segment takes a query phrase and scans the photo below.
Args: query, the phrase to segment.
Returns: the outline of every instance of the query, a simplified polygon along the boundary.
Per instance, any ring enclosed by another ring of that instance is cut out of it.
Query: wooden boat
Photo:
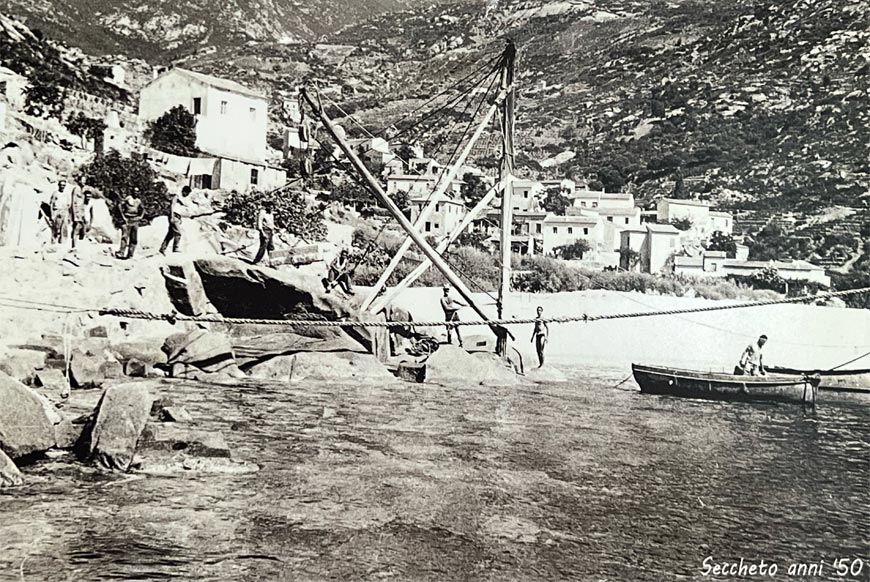
[[[632,364],[633,375],[643,393],[715,400],[794,403],[799,404],[815,404],[819,378],[809,376],[798,378],[787,376],[749,376]]]
[[[822,401],[859,401],[870,402],[870,369],[834,370],[804,370],[776,366],[767,367],[767,371],[776,374],[795,376],[818,375],[820,379],[818,399]]]

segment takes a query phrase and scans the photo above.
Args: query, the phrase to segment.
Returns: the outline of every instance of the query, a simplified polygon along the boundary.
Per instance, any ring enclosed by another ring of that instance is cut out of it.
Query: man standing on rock
[[[133,255],[138,242],[138,230],[141,221],[144,217],[144,208],[139,197],[139,191],[138,187],[134,187],[133,192],[124,199],[120,204],[120,213],[122,222],[121,231],[121,243],[119,251],[115,256],[120,259],[130,259]]]
[[[261,207],[257,217],[256,227],[258,231],[260,244],[256,255],[253,261],[253,265],[259,263],[264,257],[267,250],[270,255],[270,262],[272,257],[271,253],[274,251],[273,237],[275,228],[274,217],[274,204],[270,201],[264,201]]]
[[[69,215],[72,202],[72,193],[73,187],[68,185],[66,179],[61,178],[58,182],[57,190],[52,194],[49,204],[49,208],[51,215],[51,227],[52,243],[58,243],[63,242],[65,235],[67,219]]]
[[[468,305],[450,296],[450,287],[445,285],[443,288],[443,296],[440,301],[442,309],[444,313],[445,321],[459,321],[458,312],[461,307]],[[463,343],[458,325],[455,329],[459,347],[463,347]],[[452,344],[452,326],[447,326],[447,343]]]
[[[89,205],[89,193],[84,192],[81,188],[76,187],[72,189],[71,198],[70,214],[71,226],[71,246],[74,250],[76,246],[76,240],[83,240],[87,229]]]
[[[537,306],[537,316],[535,320],[534,328],[531,341],[534,343],[539,363],[539,369],[544,365],[544,350],[548,340],[549,331],[547,323],[542,320],[543,310],[542,306]]]
[[[170,243],[172,243],[172,252],[178,252],[180,247],[182,219],[191,215],[186,203],[186,199],[190,196],[191,188],[186,185],[181,189],[181,194],[173,197],[170,208],[168,232],[160,248],[160,254],[165,255]]]

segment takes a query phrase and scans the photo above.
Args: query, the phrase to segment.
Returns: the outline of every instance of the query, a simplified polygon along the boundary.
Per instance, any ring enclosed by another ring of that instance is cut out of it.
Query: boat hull
[[[816,390],[812,381],[787,377],[755,376],[744,376],[633,364],[632,368],[634,377],[643,393],[710,400],[756,402],[768,402],[802,404],[814,404],[816,397]]]

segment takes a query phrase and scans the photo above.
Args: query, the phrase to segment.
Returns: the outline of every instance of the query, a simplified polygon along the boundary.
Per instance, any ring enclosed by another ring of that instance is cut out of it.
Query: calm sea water
[[[249,475],[107,476],[82,468],[46,463],[27,469],[29,486],[0,492],[0,580],[198,580],[703,580],[703,560],[777,563],[782,580],[790,563],[825,563],[822,574],[805,580],[870,580],[870,405],[821,405],[814,411],[799,407],[716,403],[644,396],[629,382],[616,389],[622,372],[577,373],[571,384],[516,388],[449,388],[402,384],[385,386],[173,385],[166,387],[207,429],[223,431],[237,458],[257,463],[262,470]],[[833,561],[863,559],[864,569],[855,577],[837,578]]]

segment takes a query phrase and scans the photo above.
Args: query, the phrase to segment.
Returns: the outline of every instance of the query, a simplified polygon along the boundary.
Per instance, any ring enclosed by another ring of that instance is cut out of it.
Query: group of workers
[[[72,248],[76,247],[76,241],[83,239],[93,219],[90,191],[82,189],[75,181],[69,182],[65,179],[61,179],[56,190],[50,198],[48,205],[48,212],[43,212],[48,220],[52,243],[63,243],[69,233]]]
[[[68,235],[73,250],[76,246],[76,242],[84,239],[94,222],[93,194],[88,188],[83,188],[73,179],[62,178],[58,181],[57,186],[43,212],[49,224],[52,243],[65,243]],[[138,231],[145,217],[145,209],[140,196],[139,188],[134,186],[130,192],[118,203],[117,214],[120,221],[120,246],[114,257],[124,260],[132,258],[138,243]],[[191,190],[189,186],[184,186],[179,194],[173,197],[169,213],[169,227],[160,249],[160,253],[165,255],[170,243],[174,252],[178,252],[180,248],[182,219],[191,215],[185,200],[190,196]]]

